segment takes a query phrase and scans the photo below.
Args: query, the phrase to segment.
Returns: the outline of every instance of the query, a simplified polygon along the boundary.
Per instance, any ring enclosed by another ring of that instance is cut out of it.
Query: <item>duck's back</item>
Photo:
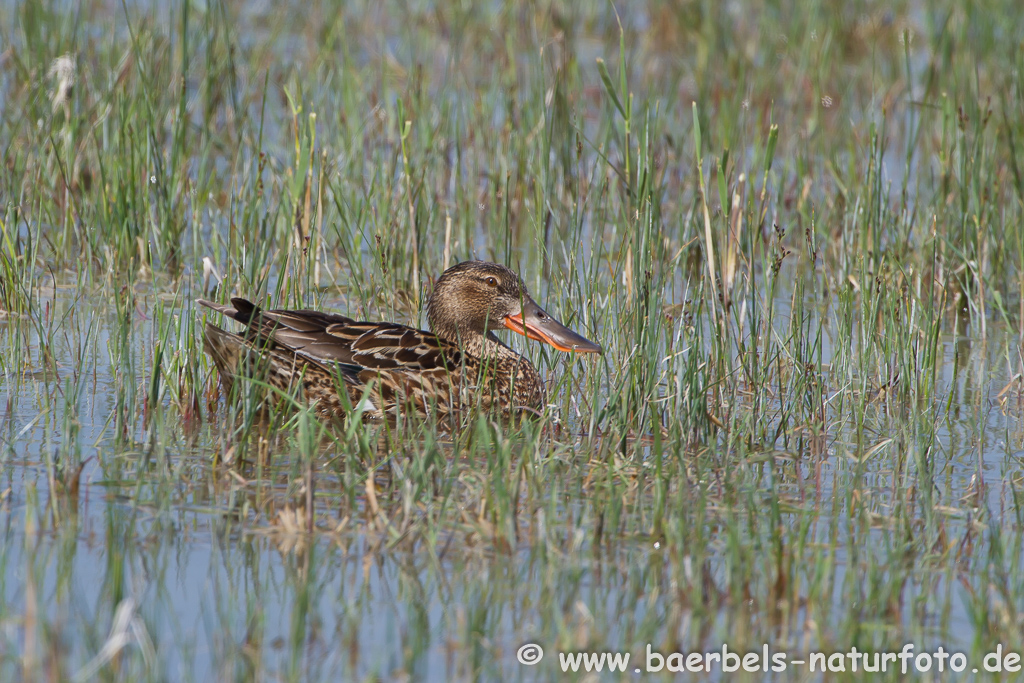
[[[447,414],[462,403],[459,398],[464,356],[458,347],[429,332],[394,323],[356,321],[349,317],[312,310],[263,310],[246,299],[234,298],[230,307],[201,300],[198,302],[246,325],[243,334],[235,335],[208,324],[204,343],[222,374],[232,379],[242,374],[256,374],[251,363],[242,368],[240,358],[254,357],[269,364],[268,379],[273,386],[282,389],[301,379],[307,399],[319,401],[324,416],[343,417],[350,411],[338,398],[339,382],[344,383],[350,406],[359,406],[368,419],[381,419],[409,409],[424,416],[430,413]]]
[[[326,417],[344,418],[353,406],[362,410],[365,419],[377,420],[397,417],[398,412],[442,417],[473,408],[508,414],[513,407],[541,408],[544,401],[543,385],[534,366],[499,341],[485,360],[430,332],[394,323],[357,321],[349,317],[312,310],[263,310],[246,299],[234,298],[230,307],[199,300],[203,304],[247,326],[239,336],[208,324],[205,344],[222,374],[232,379],[241,374],[256,375],[254,363],[265,362],[268,382],[282,390],[301,381],[307,399],[318,402],[318,411]],[[338,395],[342,384],[348,397],[347,405]],[[242,368],[240,358],[248,359]]]

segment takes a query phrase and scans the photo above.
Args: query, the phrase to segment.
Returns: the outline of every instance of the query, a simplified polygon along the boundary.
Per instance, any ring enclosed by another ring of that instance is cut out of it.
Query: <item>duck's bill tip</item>
[[[603,354],[602,347],[566,327],[546,313],[542,319],[532,320],[537,317],[528,315],[524,321],[524,315],[522,313],[505,317],[504,323],[507,328],[531,339],[543,342],[563,352],[576,353],[588,353]]]

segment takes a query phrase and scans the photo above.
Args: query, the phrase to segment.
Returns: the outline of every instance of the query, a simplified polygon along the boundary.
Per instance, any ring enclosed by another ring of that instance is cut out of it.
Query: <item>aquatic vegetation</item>
[[[278,5],[82,3],[70,10],[31,0],[0,5],[0,524],[0,680],[561,680],[561,653],[630,653],[637,668],[663,657],[666,680],[683,653],[823,653],[957,650],[975,668],[992,652],[1021,652],[1024,321],[1024,88],[1016,3],[718,3],[363,4],[300,12]],[[333,311],[425,329],[424,305],[440,272],[471,258],[510,266],[553,317],[601,344],[603,355],[566,354],[508,333],[506,341],[535,364],[547,398],[537,419],[506,423],[481,413],[453,432],[430,420],[326,423],[292,394],[268,411],[254,380],[228,393],[203,348],[204,317],[194,299]]]

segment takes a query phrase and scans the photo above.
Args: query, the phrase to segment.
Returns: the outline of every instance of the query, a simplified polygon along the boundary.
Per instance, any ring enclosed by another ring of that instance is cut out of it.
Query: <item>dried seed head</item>
[[[55,111],[59,108],[68,104],[70,100],[76,80],[77,66],[75,56],[66,54],[53,60],[48,71],[48,77],[56,81],[55,87],[50,96],[53,110]]]

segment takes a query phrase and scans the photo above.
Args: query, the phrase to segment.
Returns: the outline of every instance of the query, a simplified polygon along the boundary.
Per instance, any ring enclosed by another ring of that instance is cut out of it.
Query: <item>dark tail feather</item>
[[[226,316],[244,324],[248,325],[253,318],[259,316],[261,312],[260,308],[251,302],[243,298],[235,298],[231,300],[232,306],[223,305],[202,299],[197,299],[196,303],[216,311]]]

